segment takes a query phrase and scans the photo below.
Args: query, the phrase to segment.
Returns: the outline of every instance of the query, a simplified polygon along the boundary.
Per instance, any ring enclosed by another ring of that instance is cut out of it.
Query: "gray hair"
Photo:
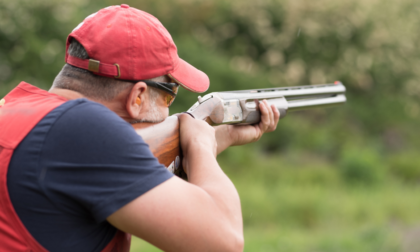
[[[96,75],[89,71],[84,69],[78,68],[68,64],[67,63],[56,77],[53,83],[53,87],[72,90],[80,93],[87,97],[105,101],[109,101],[112,100],[123,91],[132,86],[133,86],[133,82],[125,81]],[[68,54],[74,57],[85,59],[89,59],[88,53],[82,45],[76,39],[72,39],[68,49]],[[151,99],[154,100],[159,96],[159,90],[152,87],[148,87],[148,91]]]
[[[87,53],[85,49],[76,39],[72,39],[72,40],[69,46],[68,52],[71,56],[83,59],[87,59],[89,58]]]

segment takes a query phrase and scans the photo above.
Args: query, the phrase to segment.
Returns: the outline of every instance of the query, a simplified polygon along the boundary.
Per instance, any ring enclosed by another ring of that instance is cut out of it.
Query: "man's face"
[[[147,92],[147,108],[145,112],[137,122],[145,122],[156,123],[160,122],[164,120],[168,117],[169,113],[169,109],[166,102],[165,97],[166,94],[165,91],[152,87],[148,87]],[[153,81],[169,83],[174,81],[167,76],[161,76],[152,79]]]
[[[141,120],[141,122],[148,122],[155,123],[160,122],[166,119],[167,118],[169,114],[169,110],[166,104],[166,102],[162,93],[160,93],[164,91],[162,91],[149,87],[148,91],[149,99],[149,105],[148,110],[145,115]]]

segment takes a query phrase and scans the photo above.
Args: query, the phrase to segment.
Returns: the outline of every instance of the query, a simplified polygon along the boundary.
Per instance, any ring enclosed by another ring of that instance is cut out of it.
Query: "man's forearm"
[[[196,144],[194,149],[191,154],[185,156],[185,168],[189,178],[189,182],[199,187],[205,191],[214,202],[218,209],[221,218],[223,218],[228,225],[226,228],[230,229],[230,228],[238,242],[243,243],[243,233],[242,216],[239,196],[236,189],[231,181],[222,170],[212,152],[205,146],[200,146]]]

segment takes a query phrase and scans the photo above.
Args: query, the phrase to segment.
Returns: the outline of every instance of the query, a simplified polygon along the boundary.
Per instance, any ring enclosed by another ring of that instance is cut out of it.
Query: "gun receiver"
[[[287,112],[301,109],[341,104],[346,102],[345,91],[344,85],[337,81],[333,84],[315,85],[289,87],[247,90],[209,93],[203,97],[198,96],[198,101],[186,112],[197,119],[206,120],[210,125],[231,124],[252,124],[260,122],[260,114],[257,103],[265,98],[270,104],[274,104],[280,112],[281,119],[285,116]],[[132,124],[136,131],[144,140],[149,146],[152,152],[158,159],[160,163],[179,176],[186,177],[181,168],[181,150],[179,144],[179,124],[177,116],[170,116],[165,121],[156,124],[146,123]]]
[[[280,112],[281,118],[286,116],[287,111],[291,111],[309,108],[335,105],[345,103],[346,101],[345,93],[346,89],[342,83],[337,81],[333,84],[314,85],[291,87],[245,90],[238,91],[216,92],[208,94],[203,97],[198,96],[198,101],[186,112],[198,119],[204,119],[212,125],[229,124],[253,124],[259,122],[260,118],[260,113],[257,105],[258,101],[265,99],[271,104],[274,104]],[[210,114],[208,106],[214,108]]]

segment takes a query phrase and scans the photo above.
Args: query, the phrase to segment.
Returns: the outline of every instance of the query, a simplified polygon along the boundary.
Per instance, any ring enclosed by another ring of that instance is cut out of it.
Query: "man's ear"
[[[140,114],[147,106],[145,101],[147,101],[147,85],[143,82],[137,82],[132,88],[128,96],[127,102],[126,103],[126,107],[127,111],[129,114],[133,119],[137,119]]]

